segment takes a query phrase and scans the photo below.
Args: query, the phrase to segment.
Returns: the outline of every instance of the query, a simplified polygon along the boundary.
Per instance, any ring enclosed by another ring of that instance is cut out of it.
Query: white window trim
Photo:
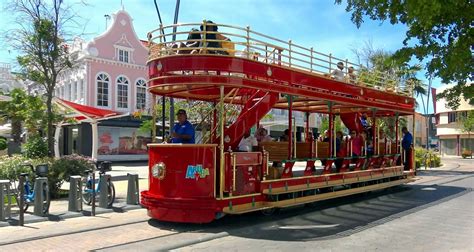
[[[94,80],[94,93],[93,91],[94,96],[95,106],[101,108],[106,108],[110,109],[112,108],[111,92],[111,87],[113,83],[111,81],[111,77],[108,73],[104,72],[98,72],[95,77]],[[99,106],[98,103],[98,90],[97,79],[100,74],[104,74],[108,76],[109,80],[108,93],[108,106]]]
[[[147,110],[148,108],[149,97],[147,87],[147,82],[145,78],[141,77],[139,78],[137,78],[134,83],[135,91],[135,103],[133,109],[134,110],[138,110],[137,105],[138,101],[137,97],[138,91],[137,93],[138,89],[137,83],[139,80],[143,80],[145,83],[145,87],[144,85],[145,91],[145,108],[144,106],[143,110]]]
[[[135,49],[133,48],[118,45],[114,45],[115,51],[115,55],[114,60],[115,60],[122,63],[129,64],[134,64],[135,62],[133,59],[133,53]],[[119,60],[119,50],[128,51],[128,62],[124,62]]]
[[[127,76],[122,74],[122,75],[117,76],[117,77],[115,80],[115,107],[117,111],[130,111],[131,109],[131,89],[130,84],[131,86],[130,80]],[[125,78],[128,80],[127,91],[127,108],[119,108],[118,105],[118,79],[121,77]]]

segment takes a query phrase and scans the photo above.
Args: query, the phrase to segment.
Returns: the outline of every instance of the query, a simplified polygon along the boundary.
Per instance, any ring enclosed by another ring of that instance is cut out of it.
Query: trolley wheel
[[[262,215],[267,216],[271,216],[279,212],[279,209],[275,208],[269,208],[261,210]]]

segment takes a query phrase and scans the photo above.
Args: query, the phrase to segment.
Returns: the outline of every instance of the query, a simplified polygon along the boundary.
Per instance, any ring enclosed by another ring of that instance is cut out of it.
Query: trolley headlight
[[[160,163],[156,163],[152,168],[152,176],[161,180],[165,177],[166,171],[166,167],[164,163],[162,162],[158,162]]]

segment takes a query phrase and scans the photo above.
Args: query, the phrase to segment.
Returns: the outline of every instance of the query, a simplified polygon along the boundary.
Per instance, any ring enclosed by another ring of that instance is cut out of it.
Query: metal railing
[[[273,64],[319,75],[355,85],[363,86],[394,93],[412,97],[412,87],[402,83],[396,72],[389,73],[365,68],[363,66],[332,55],[316,51],[312,48],[306,48],[290,41],[285,41],[251,30],[249,26],[244,28],[230,25],[209,23],[204,21],[200,23],[193,23],[169,25],[165,26],[161,25],[158,29],[152,31],[148,34],[149,44],[149,61],[155,60],[161,57],[180,54],[202,54],[225,55],[244,58],[269,64]],[[189,34],[199,35],[200,39],[188,39]],[[354,69],[353,75],[348,72],[349,66]],[[338,63],[343,63],[343,69],[338,69]],[[199,30],[191,31],[191,28],[203,27]],[[172,36],[176,36],[176,40],[170,43]],[[341,79],[337,74],[345,76]],[[217,31],[212,27],[219,27]],[[175,27],[177,32],[172,32]]]

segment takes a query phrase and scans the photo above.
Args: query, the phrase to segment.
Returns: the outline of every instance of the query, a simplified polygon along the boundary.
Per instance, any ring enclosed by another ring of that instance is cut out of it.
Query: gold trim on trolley
[[[150,143],[152,144],[147,144],[148,147],[188,147],[186,148],[193,147],[216,147],[219,145],[215,144],[186,144],[164,143]]]

